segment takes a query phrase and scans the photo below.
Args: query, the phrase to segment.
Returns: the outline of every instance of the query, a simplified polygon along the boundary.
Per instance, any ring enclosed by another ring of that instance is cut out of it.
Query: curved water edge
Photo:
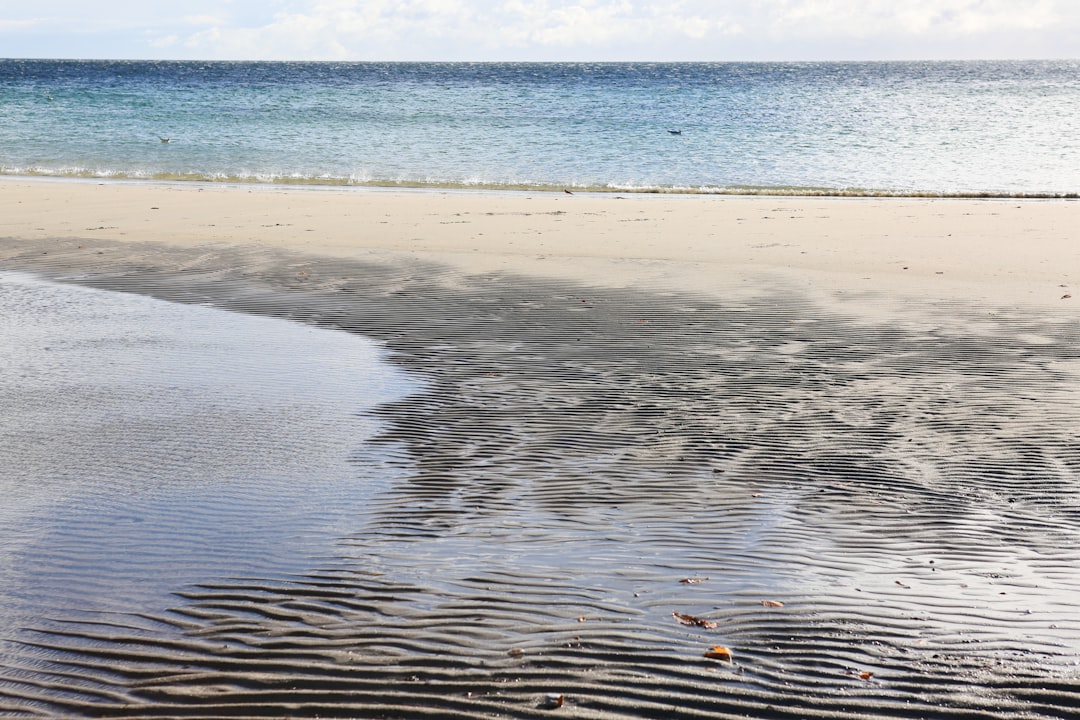
[[[27,627],[84,617],[160,612],[169,607],[177,590],[214,577],[303,571],[354,526],[352,519],[390,480],[392,472],[376,470],[380,457],[367,452],[372,464],[362,468],[352,459],[380,427],[372,409],[415,388],[385,360],[376,344],[365,338],[287,321],[52,282],[18,273],[0,272],[0,325],[2,331],[0,395],[5,411],[0,419],[0,496],[0,657],[19,657],[11,642],[27,641]]]
[[[378,338],[401,368],[426,382],[419,391],[381,406],[382,431],[352,461],[395,474],[355,517],[332,551],[296,571],[207,579],[182,588],[167,612],[75,616],[33,625],[34,636],[8,666],[0,692],[8,708],[98,715],[191,716],[475,717],[483,713],[542,716],[547,693],[564,694],[566,707],[606,717],[673,717],[728,713],[767,717],[1063,717],[1076,706],[1080,633],[1073,609],[1080,600],[1080,467],[1077,326],[1073,317],[912,305],[885,325],[773,286],[737,305],[684,293],[598,288],[498,273],[468,276],[436,264],[386,265],[273,254],[262,248],[141,251],[118,242],[107,259],[54,241],[46,258],[30,248],[8,264],[71,277],[87,284],[310,322]],[[715,644],[731,649],[732,663],[703,655]],[[317,287],[296,278],[296,262],[320,280]],[[179,261],[207,272],[172,274]],[[672,612],[706,621],[683,625]]]

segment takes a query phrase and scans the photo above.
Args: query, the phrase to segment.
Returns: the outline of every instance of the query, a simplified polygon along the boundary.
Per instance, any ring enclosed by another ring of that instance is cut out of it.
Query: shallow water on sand
[[[200,483],[184,462],[163,462],[170,485],[109,480],[116,493],[71,495],[80,512],[56,513],[60,496],[20,514],[37,544],[16,557],[20,569],[46,557],[39,596],[46,611],[11,629],[25,643],[0,660],[0,712],[159,717],[546,717],[545,694],[566,693],[565,717],[1062,718],[1079,704],[1080,448],[1074,431],[1080,421],[1079,327],[1068,313],[1041,316],[1019,309],[905,304],[887,317],[858,312],[870,296],[822,304],[768,283],[739,301],[642,289],[604,289],[524,276],[463,275],[449,267],[277,256],[263,248],[124,249],[103,244],[100,257],[71,242],[53,241],[8,262],[92,285],[309,321],[383,341],[390,361],[423,383],[378,385],[350,367],[301,373],[281,360],[280,384],[247,379],[214,382],[216,362],[253,351],[215,339],[204,369],[170,385],[165,359],[140,375],[120,353],[94,401],[139,406],[121,390],[172,396],[170,412],[145,416],[183,438],[190,401],[207,419],[206,446],[231,432],[228,459],[193,465],[221,479]],[[25,391],[21,465],[61,474],[31,438],[35,394]],[[81,318],[62,336],[85,346],[142,347]],[[275,345],[274,330],[304,338],[302,327],[270,324],[250,367],[278,367],[261,355],[298,356],[298,344]],[[152,579],[146,599],[114,592],[140,571]],[[351,392],[361,410],[376,395],[388,400],[372,417],[342,412]],[[291,452],[248,449],[266,432]],[[166,452],[135,456],[134,468],[154,468]],[[339,446],[321,420],[352,428]],[[704,656],[714,644],[732,649],[732,663]],[[111,561],[96,585],[81,568],[101,568],[100,552]],[[163,545],[141,527],[173,527]],[[165,336],[169,348],[187,346],[182,332]],[[85,397],[69,415],[85,419]],[[133,506],[154,522],[134,523]],[[294,384],[317,375],[319,389]]]
[[[388,479],[371,452],[364,467],[351,461],[351,455],[379,426],[367,410],[410,389],[405,377],[381,360],[379,347],[365,338],[285,321],[98,290],[52,284],[18,274],[0,273],[0,407],[0,636],[19,639],[22,626],[97,612],[147,612],[163,609],[174,591],[196,581],[227,575],[282,573],[308,566],[311,555],[323,552]]]

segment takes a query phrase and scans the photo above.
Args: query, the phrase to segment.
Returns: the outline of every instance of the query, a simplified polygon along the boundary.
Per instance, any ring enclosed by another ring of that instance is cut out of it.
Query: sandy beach
[[[5,180],[0,181],[0,266],[63,282],[294,320],[374,338],[424,389],[380,408],[379,448],[394,455],[397,479],[337,545],[300,577],[218,578],[177,590],[176,604],[49,635],[0,691],[0,711],[110,716],[365,717],[1073,717],[1079,704],[1080,580],[1080,324],[1080,203],[1066,201],[871,199],[410,191]],[[56,691],[65,673],[85,679],[84,693]]]
[[[254,246],[357,260],[379,256],[440,262],[466,273],[505,272],[571,279],[612,288],[645,283],[707,293],[742,291],[738,282],[765,273],[819,296],[865,292],[928,300],[956,300],[1007,305],[1020,303],[1055,308],[1078,271],[1080,251],[1074,243],[1080,205],[1070,201],[962,200],[702,196],[409,191],[40,181],[6,178],[0,184],[5,208],[0,234],[17,241],[74,239],[164,243],[185,248],[222,245]]]

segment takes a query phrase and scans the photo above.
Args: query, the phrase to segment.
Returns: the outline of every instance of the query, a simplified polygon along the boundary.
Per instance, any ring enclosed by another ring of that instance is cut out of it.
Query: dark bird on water
[[[670,129],[666,131],[673,135],[681,135],[683,131],[679,130],[674,130]]]
[[[170,143],[171,142],[171,138],[161,137],[159,135],[159,139],[161,143],[166,144]]]

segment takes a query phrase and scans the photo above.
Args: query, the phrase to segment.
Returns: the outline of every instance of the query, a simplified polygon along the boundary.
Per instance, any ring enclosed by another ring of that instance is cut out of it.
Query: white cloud
[[[325,59],[365,58],[434,59],[434,53],[447,49],[458,58],[474,57],[478,50],[493,56],[506,49],[602,55],[605,49],[641,46],[649,42],[678,43],[681,39],[702,40],[731,33],[737,26],[728,16],[709,5],[684,2],[644,2],[640,0],[503,0],[494,3],[460,0],[319,0],[296,4],[277,13],[270,22],[255,27],[216,27],[190,35],[186,46],[218,56],[248,57],[247,53],[262,52],[262,56],[293,57],[301,56]]]
[[[172,34],[158,37],[153,37],[148,40],[148,44],[152,47],[159,49],[165,49],[170,48],[176,45],[180,42],[179,36]]]
[[[320,0],[277,11],[267,23],[251,26],[226,26],[219,24],[188,36],[185,46],[202,57],[348,59],[365,55],[364,49],[372,46],[381,48],[394,43],[404,44],[419,39],[440,37],[452,34],[460,21],[469,16],[469,5],[459,0],[376,0],[365,2],[350,0]]]
[[[1080,53],[1080,4],[1072,0],[731,0],[230,0],[188,0],[170,5],[123,0],[40,0],[0,10],[0,32],[4,33],[7,55],[22,32],[26,46],[45,56],[56,56],[68,37],[79,36],[82,48],[100,34],[101,56],[116,56],[118,36],[129,34],[126,56],[145,57],[148,49],[167,51],[170,57],[253,59],[833,59],[908,56],[932,57],[1026,55],[1069,57]]]
[[[633,2],[626,0],[563,2],[549,2],[545,0],[507,0],[495,9],[493,15],[498,31],[491,35],[492,45],[556,47],[602,48],[607,46],[669,40],[681,37],[703,39],[712,31],[724,31],[730,24],[725,13],[712,6],[710,12],[686,10],[687,2]]]
[[[533,13],[521,14],[511,20],[520,18],[526,21],[521,27],[528,42],[545,46],[554,45],[564,47],[598,45],[603,45],[628,34],[641,25],[641,18],[635,15],[633,6],[626,0],[622,2],[569,4],[546,9],[542,14]]]
[[[228,21],[226,17],[215,15],[189,15],[182,18],[182,22],[187,25],[196,26],[218,26],[226,24]]]
[[[857,3],[843,0],[767,0],[761,4],[768,8],[767,26],[774,32],[781,34],[843,36],[862,38],[878,36],[922,36],[928,34],[943,36],[961,36],[976,33],[1047,28],[1059,20],[1060,0],[1037,0],[1021,3],[1010,0],[909,0],[902,2],[883,0],[867,0]]]
[[[30,30],[44,22],[39,19],[4,19],[0,18],[0,33],[16,32]]]

